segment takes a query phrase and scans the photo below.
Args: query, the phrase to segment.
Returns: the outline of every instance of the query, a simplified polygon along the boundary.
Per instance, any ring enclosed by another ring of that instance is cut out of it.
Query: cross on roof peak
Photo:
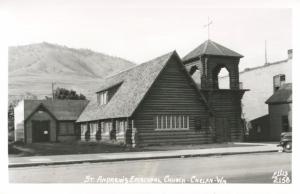
[[[208,33],[208,41],[209,39],[210,33],[210,29],[209,31],[210,27],[211,23],[212,25],[212,20],[210,20],[209,16],[208,19],[207,24],[204,25],[204,29],[205,28],[207,27]]]

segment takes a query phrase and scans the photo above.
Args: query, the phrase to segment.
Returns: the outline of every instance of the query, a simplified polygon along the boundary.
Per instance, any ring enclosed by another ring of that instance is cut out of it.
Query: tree
[[[72,90],[70,90],[63,88],[59,88],[58,86],[54,92],[54,99],[63,99],[80,100],[86,100],[86,97],[82,94],[77,94],[76,91]]]
[[[20,101],[24,100],[25,99],[37,99],[37,96],[33,95],[32,93],[26,92],[25,94],[14,97],[9,96],[8,111],[8,133],[9,139],[11,142],[14,138],[14,109]]]
[[[10,102],[8,109],[8,125],[9,131],[13,130],[14,124],[14,108],[15,106],[11,103]]]

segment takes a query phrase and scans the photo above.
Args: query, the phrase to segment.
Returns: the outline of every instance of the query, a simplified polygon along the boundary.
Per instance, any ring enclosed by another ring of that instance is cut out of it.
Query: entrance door
[[[50,121],[32,121],[32,130],[33,142],[49,142],[50,140]]]
[[[230,135],[229,130],[228,120],[224,118],[216,118],[216,141],[219,142],[228,142],[230,140],[229,135]]]

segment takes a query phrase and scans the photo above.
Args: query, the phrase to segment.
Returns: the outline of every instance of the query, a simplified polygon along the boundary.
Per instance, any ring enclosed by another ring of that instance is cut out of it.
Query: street
[[[11,183],[119,183],[174,183],[272,183],[275,179],[280,183],[284,183],[287,179],[291,181],[291,165],[292,155],[288,153],[276,153],[245,154],[235,155],[204,157],[186,158],[147,160],[98,163],[90,163],[50,166],[45,166],[14,168],[9,168],[9,179]]]

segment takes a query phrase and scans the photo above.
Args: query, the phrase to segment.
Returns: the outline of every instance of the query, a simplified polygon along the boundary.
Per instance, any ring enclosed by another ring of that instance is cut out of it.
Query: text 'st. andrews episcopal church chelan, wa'
[[[239,61],[243,56],[208,39],[182,59],[177,55],[176,51],[167,54],[107,78],[101,83],[93,98],[88,102],[75,103],[68,101],[58,101],[53,99],[51,103],[36,99],[34,108],[23,105],[29,102],[20,103],[16,108],[15,139],[28,143],[46,141],[66,141],[70,140],[118,142],[135,146],[142,146],[162,144],[198,144],[218,142],[243,141],[243,129],[241,117],[241,99],[246,90],[239,89]],[[226,68],[229,73],[230,81],[230,89],[218,89],[218,74],[222,68]],[[196,73],[200,74],[200,84],[196,84],[191,76]],[[61,119],[62,115],[66,117],[72,114],[72,120]],[[64,109],[60,107],[65,107],[64,103],[68,104],[69,108]],[[59,107],[55,103],[60,103]],[[27,115],[25,120],[24,113]]]

